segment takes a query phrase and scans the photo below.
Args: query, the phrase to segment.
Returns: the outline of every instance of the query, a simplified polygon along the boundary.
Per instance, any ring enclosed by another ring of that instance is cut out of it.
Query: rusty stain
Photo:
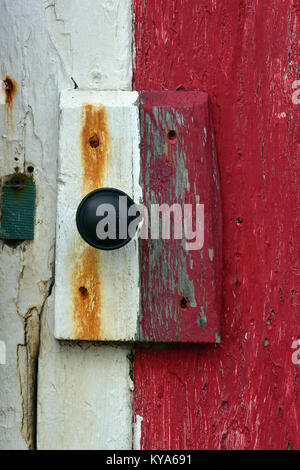
[[[97,251],[93,247],[87,246],[83,250],[78,260],[75,264],[73,270],[72,286],[73,312],[73,321],[76,331],[76,338],[83,340],[96,340],[101,339],[101,320],[100,316],[101,310],[101,282],[99,278],[99,257]]]
[[[4,87],[5,95],[5,101],[8,125],[10,124],[12,131],[14,127],[13,124],[13,102],[18,90],[18,86],[16,81],[7,75],[3,81],[5,88]]]
[[[99,141],[99,137],[95,134],[91,137],[90,137],[89,141],[90,145],[92,148],[96,148],[98,147],[100,142]]]
[[[97,340],[101,339],[101,270],[99,254],[95,248],[88,246],[84,246],[80,251],[80,248],[73,251],[73,259],[78,258],[73,267],[72,278],[73,322],[76,338],[84,340]],[[85,103],[82,113],[81,148],[81,154],[83,174],[82,191],[82,197],[91,191],[103,186],[106,171],[109,145],[109,137],[106,112],[103,106],[96,106]]]
[[[83,298],[87,298],[88,296],[88,291],[86,287],[82,286],[79,289],[79,291],[81,295]]]
[[[81,134],[81,152],[83,171],[83,191],[84,195],[93,190],[103,186],[104,177],[106,169],[109,145],[109,138],[106,111],[102,106],[95,106],[88,104],[83,107],[82,118],[83,124]]]

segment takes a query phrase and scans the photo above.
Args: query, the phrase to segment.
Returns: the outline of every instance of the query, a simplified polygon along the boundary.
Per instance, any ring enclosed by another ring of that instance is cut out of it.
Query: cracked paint
[[[292,102],[292,84],[299,76],[299,2],[287,0],[264,2],[186,0],[136,0],[134,4],[135,22],[135,88],[143,90],[201,90],[209,94],[220,170],[220,188],[222,196],[224,260],[223,304],[221,312],[222,342],[216,346],[175,346],[158,351],[137,347],[135,351],[135,380],[134,405],[135,413],[144,417],[140,449],[237,449],[273,450],[299,449],[300,396],[299,367],[291,362],[291,344],[299,335],[299,303],[293,293],[299,289],[299,241],[298,218],[296,205],[299,198],[299,107]],[[263,345],[268,337],[268,347]],[[285,112],[286,118],[278,119]]]

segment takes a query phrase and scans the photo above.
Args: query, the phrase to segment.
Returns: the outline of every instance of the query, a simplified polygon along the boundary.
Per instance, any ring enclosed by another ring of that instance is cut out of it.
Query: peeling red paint
[[[97,340],[101,339],[101,284],[98,253],[94,248],[87,246],[81,253],[78,261],[74,265],[72,277],[72,289],[73,311],[73,323],[76,330],[76,338],[83,340]]]
[[[222,297],[221,293],[222,279],[222,225],[219,180],[213,132],[209,115],[207,94],[191,92],[143,92],[140,97],[141,105],[141,182],[143,190],[144,202],[149,211],[151,204],[178,204],[184,212],[188,203],[193,207],[193,220],[195,229],[195,218],[196,204],[204,204],[205,227],[203,248],[195,250],[187,250],[183,239],[174,240],[174,222],[171,216],[171,238],[167,240],[143,240],[141,258],[141,332],[145,341],[164,342],[217,342],[220,336],[219,321]]]
[[[300,367],[291,363],[292,343],[300,334],[300,320],[299,303],[294,301],[295,292],[299,292],[299,174],[299,108],[292,103],[292,84],[299,76],[299,3],[292,0],[275,0],[271,2],[184,0],[146,0],[135,2],[135,90],[199,90],[207,92],[211,100],[218,158],[220,166],[223,219],[224,281],[221,344],[214,346],[172,346],[159,350],[136,347],[134,371],[134,407],[136,415],[143,416],[141,442],[141,449],[300,449],[300,394]]]

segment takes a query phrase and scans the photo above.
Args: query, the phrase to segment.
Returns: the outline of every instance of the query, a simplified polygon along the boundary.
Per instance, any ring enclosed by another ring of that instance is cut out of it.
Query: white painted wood
[[[49,290],[53,282],[56,209],[56,189],[59,117],[59,96],[61,91],[74,86],[71,76],[84,88],[94,87],[129,88],[131,81],[131,36],[131,0],[116,2],[91,0],[87,9],[87,2],[30,0],[1,0],[0,31],[0,81],[8,74],[17,82],[19,90],[10,112],[5,102],[2,85],[0,96],[0,175],[13,174],[17,165],[22,171],[32,164],[37,188],[35,239],[12,249],[0,242],[0,340],[6,344],[6,365],[0,365],[0,449],[22,449],[35,447],[36,434],[35,397],[36,392],[37,358],[39,363],[38,382],[38,446],[43,449],[59,447],[67,449],[79,446],[90,448],[131,448],[131,416],[128,354],[130,348],[89,345],[87,352],[83,345],[73,342],[72,346],[55,340],[53,326],[53,295]],[[93,46],[97,59],[92,68],[83,66],[90,63],[83,45]],[[94,31],[91,36],[89,22],[95,17],[99,26],[96,42]],[[106,22],[105,32],[99,21],[103,11],[110,20]],[[116,32],[116,17],[123,31]],[[99,61],[105,49],[106,62]],[[105,82],[99,79],[100,74],[106,75]],[[58,8],[57,16],[50,16]],[[123,32],[128,39],[123,41]],[[78,45],[79,40],[82,44],[81,50]],[[111,43],[115,45],[112,54]],[[116,58],[120,51],[120,61]]]
[[[138,240],[133,240],[121,249],[113,251],[105,251],[89,248],[97,258],[94,262],[99,267],[88,289],[90,298],[95,299],[97,292],[100,299],[97,325],[91,328],[86,324],[91,315],[92,304],[87,299],[83,300],[80,317],[87,317],[82,321],[73,315],[81,298],[79,290],[83,281],[77,280],[74,274],[77,265],[83,270],[89,271],[91,260],[85,256],[85,251],[88,246],[78,233],[75,221],[77,208],[82,198],[89,192],[98,188],[85,183],[84,165],[93,166],[92,158],[105,159],[103,154],[83,156],[81,146],[81,134],[84,124],[82,118],[86,102],[95,112],[102,108],[107,118],[108,143],[107,160],[101,182],[94,174],[95,184],[102,184],[102,187],[114,187],[123,191],[133,198],[138,197],[139,191],[139,170],[135,162],[139,162],[139,133],[137,93],[125,91],[110,91],[102,92],[74,90],[62,93],[61,101],[60,166],[58,180],[58,201],[56,263],[56,296],[55,301],[56,337],[60,339],[77,339],[111,341],[127,341],[134,340],[136,333],[139,309],[139,267]],[[102,130],[91,127],[90,136],[95,132],[99,134],[100,143]],[[100,171],[96,164],[94,169],[90,168],[92,172]],[[97,280],[100,287],[95,287]]]
[[[0,113],[0,176],[13,174],[17,166],[22,172],[30,165],[35,167],[34,173],[37,189],[36,221],[34,241],[25,243],[15,248],[8,247],[0,240],[0,339],[6,343],[6,365],[0,365],[0,449],[18,449],[33,448],[35,439],[35,422],[36,364],[39,342],[39,318],[52,281],[55,227],[56,193],[56,158],[58,146],[58,112],[59,92],[58,87],[65,88],[71,85],[61,65],[60,61],[47,33],[43,1],[30,0],[25,3],[21,0],[11,1],[1,0],[0,31],[0,77],[3,81],[8,74],[17,83],[18,91],[10,107],[1,98]]]
[[[40,375],[39,386],[43,392],[39,394],[38,408],[39,412],[39,422],[38,445],[39,449],[102,449],[106,450],[115,449],[130,449],[132,440],[131,424],[132,420],[131,403],[131,380],[129,376],[129,361],[125,358],[129,351],[126,346],[110,346],[100,347],[90,342],[82,343],[78,347],[75,342],[64,343],[56,341],[53,336],[53,297],[52,295],[46,307],[42,328],[43,333],[42,338],[43,346],[40,358],[40,364],[47,364],[47,371]],[[43,394],[47,391],[47,397]]]
[[[48,0],[48,5],[46,10],[49,32],[69,75],[73,77],[80,89],[97,89],[101,90],[112,89],[131,90],[132,74],[131,45],[132,41],[132,21],[131,1],[125,0]]]

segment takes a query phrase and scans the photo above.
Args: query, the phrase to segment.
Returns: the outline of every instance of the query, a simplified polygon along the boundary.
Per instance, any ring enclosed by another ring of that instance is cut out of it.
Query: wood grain
[[[145,449],[294,449],[300,447],[299,427],[300,409],[299,382],[300,368],[292,363],[292,343],[300,334],[299,291],[299,154],[300,146],[299,123],[299,108],[292,103],[292,84],[299,73],[299,3],[291,0],[256,1],[158,0],[134,1],[136,54],[135,67],[135,90],[200,90],[208,93],[211,101],[220,171],[224,226],[223,248],[224,274],[221,344],[210,346],[172,346],[162,350],[139,348],[135,350],[135,379],[134,406],[141,428],[140,448]]]

